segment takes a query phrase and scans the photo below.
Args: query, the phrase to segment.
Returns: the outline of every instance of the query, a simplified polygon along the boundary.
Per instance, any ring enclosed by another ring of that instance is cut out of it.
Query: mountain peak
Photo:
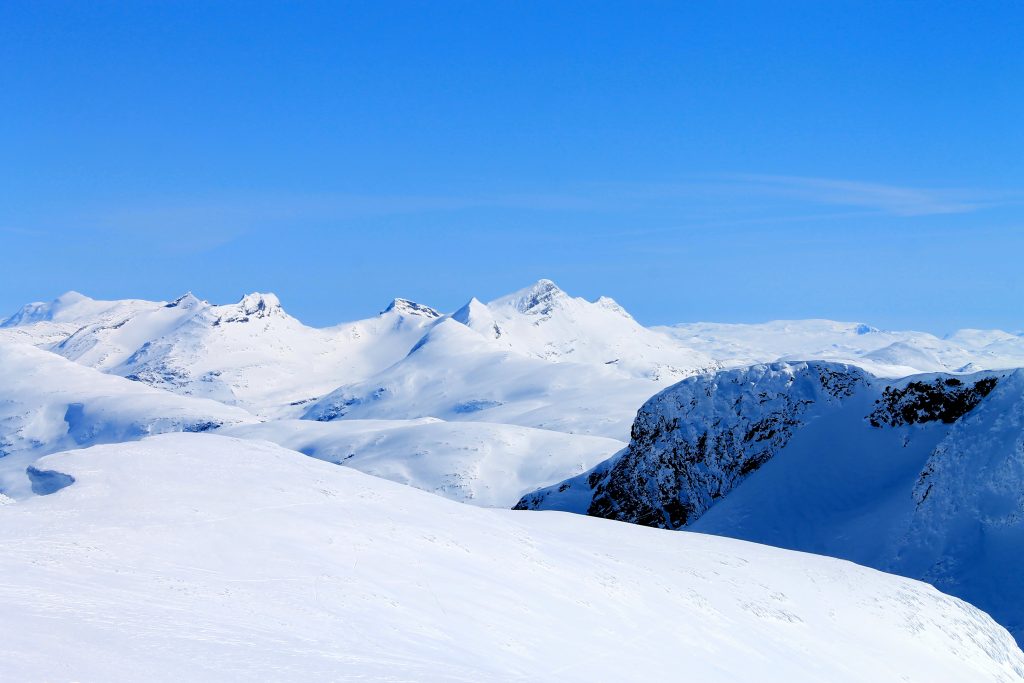
[[[0,323],[0,327],[10,327],[44,321],[53,320],[54,314],[63,309],[85,301],[91,301],[91,298],[71,289],[50,302],[33,302],[25,305],[18,311]]]
[[[262,317],[262,315],[268,315],[275,309],[281,309],[281,305],[277,296],[272,293],[267,293],[253,292],[242,297],[238,303],[246,314]]]
[[[69,290],[55,299],[53,302],[54,305],[71,305],[83,301],[89,300],[91,298],[75,290]]]
[[[492,313],[488,307],[473,296],[470,301],[452,315],[452,319],[478,332],[488,338],[496,339],[502,336],[503,332],[496,322]]]
[[[381,313],[381,315],[394,311],[402,315],[413,315],[433,319],[441,317],[441,313],[431,307],[403,298],[395,298]]]
[[[593,303],[599,307],[614,312],[621,315],[626,318],[632,319],[632,317],[618,302],[611,298],[606,296],[601,296]]]
[[[252,319],[267,318],[273,316],[284,316],[284,311],[277,296],[272,293],[253,292],[244,296],[235,304],[216,307],[225,312],[214,322],[214,325],[235,322],[247,322]]]
[[[486,307],[477,297],[472,297],[470,300],[454,313],[452,314],[452,318],[465,324],[474,311],[481,310],[481,307]]]
[[[177,308],[190,309],[201,303],[202,303],[190,290],[183,295],[171,302],[165,305],[165,308]]]
[[[492,303],[509,305],[522,313],[534,315],[547,315],[551,313],[557,301],[568,297],[568,295],[549,279],[541,279],[532,285],[500,299]]]

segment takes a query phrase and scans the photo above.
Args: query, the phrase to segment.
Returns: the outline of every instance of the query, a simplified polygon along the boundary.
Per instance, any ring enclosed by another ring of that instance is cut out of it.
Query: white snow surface
[[[219,426],[255,422],[256,418],[242,409],[224,405],[215,401],[180,396],[119,377],[111,376],[25,344],[0,341],[0,493],[16,498],[30,494],[29,482],[25,473],[26,467],[41,455],[84,445],[124,441],[169,431],[205,431]]]
[[[219,433],[251,439],[264,439],[320,459],[354,468],[363,472],[426,490],[458,501],[484,506],[510,508],[526,493],[537,487],[559,481],[570,473],[581,473],[624,447],[625,443],[617,440],[502,424],[475,422],[446,422],[433,417],[414,420],[343,420],[328,422],[301,420],[278,420],[224,429]]]
[[[73,482],[51,494],[0,506],[0,660],[7,680],[154,681],[358,680],[435,681],[612,680],[695,681],[996,683],[1024,680],[1024,656],[1006,632],[981,611],[923,584],[840,561],[701,534],[670,532],[565,514],[486,510],[458,504],[266,443],[201,434],[175,434],[47,456],[37,464],[44,476]]]
[[[651,393],[665,384],[653,380],[632,378],[607,365],[569,362],[551,362],[506,349],[450,318],[436,324],[402,361],[364,381],[341,387],[308,406],[303,417],[316,420],[355,419],[395,419],[435,417],[451,421],[486,421],[625,440],[635,411]]]

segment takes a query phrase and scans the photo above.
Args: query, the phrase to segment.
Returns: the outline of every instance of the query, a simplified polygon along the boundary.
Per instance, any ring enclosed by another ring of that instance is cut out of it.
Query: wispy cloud
[[[1024,190],[987,190],[971,188],[929,188],[858,180],[802,176],[742,173],[693,175],[679,182],[629,183],[611,183],[596,185],[604,197],[655,202],[674,201],[745,212],[757,211],[760,203],[766,213],[779,208],[780,202],[789,205],[790,209],[826,205],[896,216],[916,216],[967,213],[997,206],[1024,203]]]
[[[746,190],[815,203],[867,208],[898,216],[914,216],[965,213],[1000,204],[1020,202],[1023,194],[963,189],[930,189],[852,180],[780,175],[736,174],[727,178],[738,185],[737,190]]]
[[[182,201],[124,208],[105,213],[104,219],[112,224],[179,223],[213,222],[224,224],[260,221],[324,220],[453,211],[482,208],[498,208],[540,210],[585,210],[596,207],[594,198],[578,193],[492,193],[469,196],[445,195],[368,195],[334,194],[289,195],[250,197],[230,197],[211,200]]]
[[[488,210],[549,213],[616,214],[645,222],[629,230],[668,231],[667,224],[700,230],[746,225],[833,221],[864,215],[907,217],[968,213],[997,206],[1024,203],[1024,192],[947,188],[925,188],[857,180],[784,175],[736,173],[692,176],[676,182],[643,182],[567,183],[538,192],[487,192],[460,194],[348,194],[344,193],[233,195],[149,201],[115,207],[80,208],[49,221],[55,224],[74,224],[139,236],[140,232],[178,240],[174,250],[185,252],[212,250],[256,229],[267,226],[296,229],[316,223],[361,224],[365,218]]]

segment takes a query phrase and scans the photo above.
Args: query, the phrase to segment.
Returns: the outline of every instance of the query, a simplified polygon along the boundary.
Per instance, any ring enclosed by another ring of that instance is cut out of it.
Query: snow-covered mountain
[[[601,297],[593,302],[569,296],[551,281],[542,279],[533,285],[485,304],[473,299],[451,316],[458,321],[500,346],[528,356],[557,362],[608,365],[631,376],[662,380],[679,379],[718,365],[711,357],[675,342],[670,336],[642,326],[611,298]]]
[[[124,301],[103,303],[71,292],[48,304],[30,304],[3,323],[3,337],[26,340],[87,366],[189,396],[202,396],[272,415],[290,403],[317,396],[343,383],[358,380],[401,359],[440,314],[426,307],[399,298],[374,318],[323,329],[309,328],[287,314],[274,294],[248,294],[234,304],[212,305],[187,294],[171,302]]]
[[[452,421],[482,421],[625,439],[637,407],[662,385],[649,379],[630,377],[608,365],[550,361],[519,353],[497,344],[449,317],[435,325],[400,362],[362,382],[342,386],[307,407],[303,418],[322,421],[342,419],[396,419],[434,417]]]
[[[171,681],[282,680],[514,681],[542,677],[566,681],[659,680],[684,676],[709,683],[744,680],[793,683],[884,681],[1010,683],[1024,680],[1024,656],[1006,632],[980,611],[925,585],[840,561],[700,534],[674,533],[576,516],[476,509],[266,444],[202,434],[178,434],[48,456],[38,463],[36,476],[55,492],[0,507],[0,633],[0,657],[9,680]]]
[[[1024,636],[1024,580],[1015,568],[1024,548],[1024,370],[954,375],[932,374],[893,380],[878,379],[851,365],[805,361],[758,366],[692,377],[654,396],[638,413],[629,447],[590,471],[526,496],[516,507],[566,510],[665,528],[686,528],[838,557],[924,580],[987,610],[1020,639]]]
[[[603,297],[593,302],[571,297],[546,279],[531,286],[486,304],[474,299],[450,316],[434,316],[415,343],[408,343],[406,357],[358,382],[345,383],[306,407],[300,416],[321,421],[343,419],[401,419],[433,417],[451,421],[483,421],[624,439],[635,410],[654,390],[700,370],[718,366],[711,358],[686,348],[667,335],[644,328],[612,300]]]
[[[435,416],[464,420],[476,408],[499,399],[509,415],[536,415],[519,419],[478,415],[480,419],[533,426],[557,424],[556,429],[622,437],[636,408],[652,391],[699,370],[717,366],[713,360],[682,345],[669,335],[642,327],[612,300],[603,297],[593,302],[571,297],[545,279],[530,287],[485,305],[474,299],[450,317],[424,305],[398,298],[376,317],[323,329],[308,328],[286,313],[275,295],[253,293],[234,304],[212,305],[189,294],[170,302],[96,301],[72,291],[50,303],[31,303],[0,325],[0,338],[29,342],[87,366],[189,396],[208,397],[270,417],[337,414],[339,404],[354,398],[362,400],[401,375],[416,374],[416,385],[435,384],[436,402],[421,394],[414,403],[388,400],[389,406],[356,411],[362,418]],[[421,369],[423,353],[396,369],[390,368],[430,342],[432,353],[442,346],[449,375],[462,374],[463,386],[455,388],[437,368]],[[611,392],[624,398],[615,405],[575,404],[564,395],[568,386],[585,387],[595,382],[594,392]],[[519,369],[508,378],[491,372],[484,384],[460,369],[463,365],[484,367],[500,356]],[[542,404],[561,404],[558,417],[537,413]],[[305,404],[333,392],[313,411]],[[501,399],[484,398],[488,392],[502,395]],[[553,363],[567,366],[553,371]]]
[[[116,376],[110,376],[25,344],[0,341],[0,494],[17,497],[28,495],[31,490],[25,469],[41,455],[78,446],[134,440],[152,434],[174,431],[201,432],[224,426],[256,422],[256,418],[242,409],[209,400],[179,396]]]
[[[635,410],[651,393],[675,380],[718,365],[714,360],[675,342],[667,335],[644,328],[611,299],[603,297],[593,302],[571,297],[546,279],[532,286],[484,305],[475,298],[449,317],[439,320],[400,362],[361,382],[342,386],[308,407],[303,416],[315,420],[437,417],[454,421],[486,421],[624,439]]]

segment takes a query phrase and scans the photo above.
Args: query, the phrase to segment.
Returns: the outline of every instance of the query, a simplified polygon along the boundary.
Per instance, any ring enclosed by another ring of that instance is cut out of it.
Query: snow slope
[[[29,482],[25,475],[25,468],[41,455],[79,446],[137,439],[147,435],[170,431],[205,431],[225,425],[255,422],[255,418],[243,410],[207,400],[179,396],[118,377],[110,376],[25,344],[0,341],[0,494],[17,497],[29,494]]]
[[[893,381],[877,379],[852,366],[817,362],[772,364],[688,379],[652,398],[638,414],[630,446],[592,471],[524,497],[520,507],[569,510],[667,528],[685,528],[838,557],[928,581],[985,609],[1020,639],[1024,638],[1024,581],[1016,567],[1024,549],[1024,370],[959,375],[924,375]]]
[[[343,419],[401,419],[434,417],[450,421],[484,421],[619,439],[625,439],[635,410],[661,385],[648,379],[632,378],[604,364],[554,363],[503,348],[449,317],[436,324],[403,360],[362,382],[342,386],[307,407],[303,418],[324,421]]]
[[[432,492],[462,502],[485,506],[510,508],[525,494],[540,485],[549,484],[586,470],[625,446],[623,441],[501,424],[477,422],[446,422],[431,417],[417,420],[344,420],[329,422],[302,420],[279,420],[224,429],[221,433],[251,439],[264,439],[317,458],[351,467],[363,472]]]
[[[835,560],[704,535],[661,531],[571,515],[486,510],[457,504],[268,444],[200,434],[178,434],[48,456],[39,462],[40,477],[66,485],[53,493],[0,507],[0,659],[10,680],[154,681],[357,680],[429,681],[612,680],[784,681],[968,683],[1024,681],[1024,656],[1005,631],[978,610],[928,586]]]

